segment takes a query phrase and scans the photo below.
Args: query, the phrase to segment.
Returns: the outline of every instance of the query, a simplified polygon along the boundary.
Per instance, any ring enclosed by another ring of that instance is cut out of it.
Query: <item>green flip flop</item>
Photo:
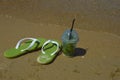
[[[42,38],[37,38],[39,39],[33,38],[24,38],[20,40],[19,40],[15,48],[13,48],[9,49],[4,52],[4,56],[8,58],[12,58],[17,57],[24,54],[35,50],[40,49],[46,40]],[[26,42],[22,43],[22,42],[26,40]]]
[[[61,44],[59,42],[51,40],[49,40],[45,42],[42,47],[41,50],[42,51],[38,57],[37,60],[38,63],[45,64],[51,63],[56,57],[60,51],[61,49]]]

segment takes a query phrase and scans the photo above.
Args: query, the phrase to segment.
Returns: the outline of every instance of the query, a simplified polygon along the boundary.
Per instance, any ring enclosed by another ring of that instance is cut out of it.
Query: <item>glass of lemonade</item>
[[[79,40],[79,38],[77,33],[74,29],[71,34],[71,39],[69,38],[70,34],[70,29],[69,29],[65,31],[62,36],[62,46],[63,46],[62,50],[64,54],[65,55],[70,57],[74,56],[76,45]]]

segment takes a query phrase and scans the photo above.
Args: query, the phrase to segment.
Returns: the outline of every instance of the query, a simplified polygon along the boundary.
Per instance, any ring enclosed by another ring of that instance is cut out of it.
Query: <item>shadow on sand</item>
[[[73,57],[81,56],[85,56],[87,52],[87,49],[81,48],[77,48],[76,47],[75,52]]]

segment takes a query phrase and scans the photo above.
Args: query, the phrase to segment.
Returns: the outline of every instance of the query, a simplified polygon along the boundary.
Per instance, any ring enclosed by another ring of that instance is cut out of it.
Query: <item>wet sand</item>
[[[75,0],[77,1],[72,3],[72,0],[51,1],[37,0],[34,2],[33,0],[27,1],[20,0],[18,1],[13,1],[3,0],[1,1],[0,2],[1,9],[0,16],[0,37],[1,35],[0,46],[0,80],[57,80],[66,80],[64,79],[71,80],[120,80],[120,45],[120,24],[119,22],[120,18],[119,12],[120,6],[118,5],[120,2],[116,2],[112,0],[108,1],[110,2],[104,3],[108,0],[102,1],[90,0],[86,2],[81,0],[80,1],[81,5],[79,5],[79,0]],[[62,52],[51,64],[47,65],[43,65],[39,64],[36,60],[39,55],[40,51],[32,52],[14,59],[8,59],[3,56],[3,54],[5,50],[15,46],[18,40],[25,37],[43,37],[47,39],[57,39],[61,41],[61,36],[65,29],[69,28],[71,26],[71,22],[74,16],[77,20],[76,19],[75,29],[79,33],[80,40],[77,46],[77,50],[78,49],[76,53],[79,54],[72,58],[69,58],[65,56],[64,57]],[[85,4],[89,4],[86,7]],[[108,7],[110,5],[113,7]],[[94,1],[94,5],[93,7],[93,3]],[[75,7],[70,7],[73,6]]]
[[[18,18],[24,19],[31,22],[37,23],[41,23],[41,22],[46,24],[47,23],[61,25],[65,27],[67,27],[71,25],[71,22],[74,17],[76,18],[76,27],[80,29],[99,31],[114,33],[115,34],[120,35],[120,22],[119,24],[120,18],[120,1],[118,0],[73,0],[52,0],[53,1],[45,0],[13,0],[15,1],[9,0],[1,0],[0,3],[0,14],[3,15],[12,16]]]

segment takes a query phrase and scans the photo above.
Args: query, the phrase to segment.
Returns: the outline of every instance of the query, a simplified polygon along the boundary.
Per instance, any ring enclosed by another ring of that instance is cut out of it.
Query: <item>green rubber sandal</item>
[[[46,40],[42,38],[37,38],[39,39],[33,38],[24,38],[20,40],[19,40],[15,48],[13,48],[9,49],[4,52],[4,56],[8,58],[12,58],[17,57],[24,54],[35,50],[40,49]],[[23,41],[27,40],[26,42],[22,43]]]
[[[51,40],[49,40],[45,42],[42,47],[41,50],[42,51],[37,59],[37,62],[43,64],[48,64],[52,62],[56,57],[60,51],[61,50],[61,46],[59,42]]]

